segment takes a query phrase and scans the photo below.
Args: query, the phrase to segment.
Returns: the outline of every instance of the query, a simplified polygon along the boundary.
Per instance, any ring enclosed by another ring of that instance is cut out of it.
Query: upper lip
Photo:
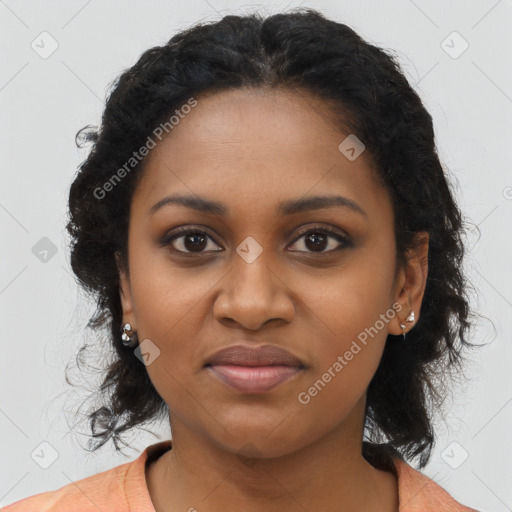
[[[205,366],[218,365],[229,365],[258,366],[281,365],[299,367],[304,367],[301,361],[295,356],[285,349],[275,345],[264,345],[256,347],[241,344],[237,344],[222,349],[214,353],[206,362]]]

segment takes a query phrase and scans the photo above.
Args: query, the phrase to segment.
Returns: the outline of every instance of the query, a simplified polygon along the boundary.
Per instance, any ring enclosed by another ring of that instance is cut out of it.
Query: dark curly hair
[[[107,339],[114,355],[104,370],[102,386],[94,392],[95,403],[88,415],[92,435],[89,442],[94,451],[112,438],[116,447],[121,433],[168,414],[169,409],[152,384],[144,365],[121,342],[122,311],[119,293],[119,270],[115,254],[126,267],[129,213],[132,196],[148,158],[141,159],[103,198],[97,192],[132,156],[135,149],[142,147],[153,130],[190,99],[207,93],[240,88],[280,88],[311,93],[325,102],[341,130],[348,130],[363,141],[376,166],[378,179],[389,191],[393,203],[398,267],[406,263],[406,251],[416,244],[416,232],[427,231],[430,235],[427,282],[418,323],[407,335],[407,343],[400,343],[389,334],[379,367],[367,390],[363,454],[369,461],[389,452],[403,458],[420,457],[420,469],[428,463],[435,440],[431,414],[445,402],[447,370],[463,370],[463,347],[475,346],[467,340],[471,314],[467,293],[469,284],[462,273],[464,222],[435,148],[432,118],[404,76],[397,61],[389,52],[365,42],[351,27],[329,20],[317,11],[309,8],[263,17],[258,12],[242,16],[229,15],[216,22],[200,23],[175,35],[166,44],[146,50],[135,64],[116,78],[107,99],[100,128],[85,126],[76,136],[93,145],[70,187],[68,232],[71,238],[71,266],[81,286],[95,297],[96,311],[87,325],[96,331],[108,327]],[[86,344],[76,358],[81,363]]]

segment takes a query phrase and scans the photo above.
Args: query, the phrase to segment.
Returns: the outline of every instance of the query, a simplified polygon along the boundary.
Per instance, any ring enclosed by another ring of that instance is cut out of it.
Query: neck
[[[247,512],[262,512],[306,510],[336,510],[365,512],[369,511],[396,512],[398,508],[397,478],[391,473],[376,469],[362,457],[362,432],[358,425],[350,425],[345,422],[321,438],[286,455],[275,457],[253,457],[248,446],[243,456],[227,449],[212,440],[188,429],[185,425],[174,419],[172,424],[173,447],[147,469],[148,488],[157,512],[170,512],[175,510],[224,511],[228,502]]]

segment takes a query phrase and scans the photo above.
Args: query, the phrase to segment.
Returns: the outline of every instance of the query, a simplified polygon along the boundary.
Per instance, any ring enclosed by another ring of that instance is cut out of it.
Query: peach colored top
[[[66,485],[57,490],[40,493],[17,501],[1,508],[0,512],[155,512],[145,480],[145,464],[153,461],[172,447],[172,440],[165,440],[146,447],[137,459]],[[393,458],[398,477],[399,512],[478,512],[455,501],[443,488],[402,460]]]

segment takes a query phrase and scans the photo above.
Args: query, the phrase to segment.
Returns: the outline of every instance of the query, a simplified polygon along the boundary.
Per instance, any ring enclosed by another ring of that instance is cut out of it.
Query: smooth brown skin
[[[402,334],[396,315],[306,406],[298,402],[298,393],[308,390],[365,329],[370,326],[397,301],[403,308],[398,315],[402,321],[412,309],[418,318],[427,276],[428,234],[394,281],[395,247],[392,204],[386,191],[372,176],[370,155],[365,152],[351,163],[337,148],[346,135],[328,121],[326,104],[314,97],[294,91],[240,89],[197,97],[198,104],[151,153],[145,174],[133,195],[129,232],[129,274],[121,270],[121,296],[125,322],[129,322],[141,341],[150,338],[162,354],[146,367],[152,382],[169,407],[174,447],[146,469],[147,486],[157,512],[187,511],[214,512],[237,509],[248,512],[317,511],[398,511],[397,481],[391,473],[377,470],[362,457],[363,420],[366,390],[378,366],[388,333]],[[257,345],[269,343],[285,347],[308,367],[291,380],[266,393],[254,395],[239,393],[210,375],[202,366],[216,350],[243,341]],[[353,199],[366,211],[367,217],[343,207],[333,207],[285,216],[275,216],[279,201],[334,193]],[[151,216],[150,207],[166,196],[176,192],[202,196],[224,203],[231,213],[224,219],[179,205],[165,205]],[[296,232],[304,227],[332,227],[352,239],[354,247],[344,247],[332,237],[318,251]],[[205,229],[210,236],[198,254],[183,235],[165,248],[158,243],[168,231],[182,225]],[[264,250],[254,262],[248,264],[235,250],[250,235]],[[191,252],[190,258],[174,253],[172,249]]]

